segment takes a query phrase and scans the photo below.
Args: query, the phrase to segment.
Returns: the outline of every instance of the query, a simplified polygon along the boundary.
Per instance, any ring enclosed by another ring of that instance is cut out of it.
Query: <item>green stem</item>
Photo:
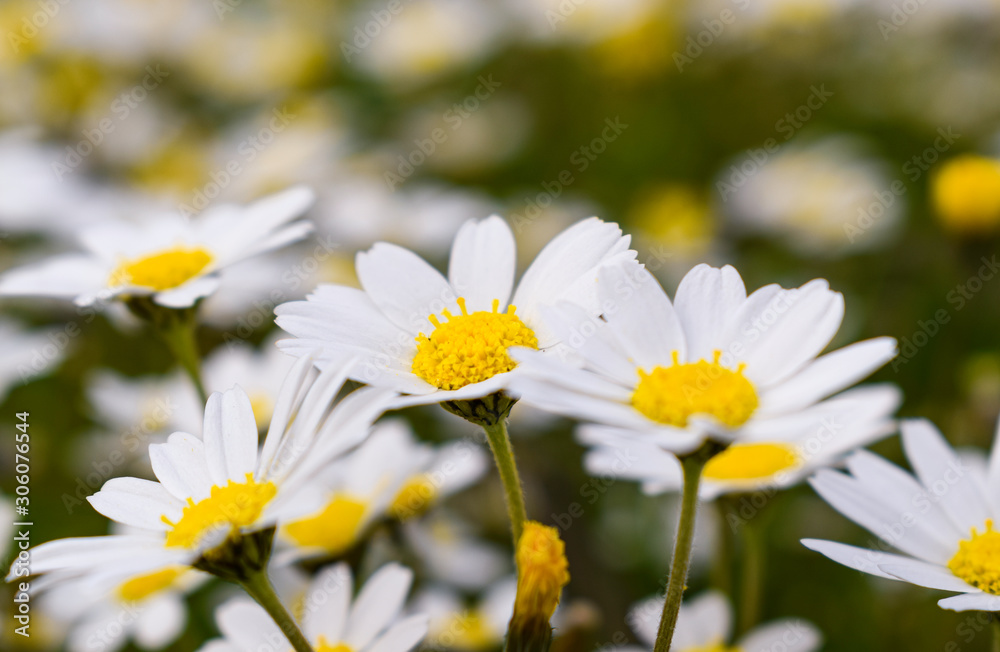
[[[304,636],[292,617],[278,598],[265,571],[261,570],[250,574],[240,582],[245,591],[264,609],[279,627],[296,652],[314,652],[312,647]]]
[[[526,510],[522,487],[506,425],[506,419],[501,418],[491,425],[483,424],[483,428],[485,432],[503,484],[508,512],[510,519],[515,550],[520,539],[526,517]]]
[[[760,597],[766,560],[766,553],[763,524],[752,524],[748,522],[744,527],[743,542],[742,574],[739,622],[739,630],[743,635],[749,631],[758,623],[760,614]]]
[[[690,563],[695,527],[699,488],[702,472],[709,459],[720,449],[716,444],[707,443],[697,451],[681,458],[684,482],[681,511],[663,610],[654,649],[654,652],[669,652],[685,588]]]
[[[993,638],[992,639],[992,652],[1000,652],[1000,618],[998,618],[998,614],[994,613],[992,621]]]
[[[730,522],[730,515],[737,513],[738,505],[728,495],[721,495],[716,500],[716,506],[721,523],[719,528],[718,559],[711,569],[711,585],[718,590],[727,595],[732,595],[733,573],[733,560],[736,538],[736,534]]]
[[[192,316],[177,313],[160,327],[160,334],[175,357],[184,369],[192,381],[203,404],[207,403],[208,396],[201,378],[201,370],[200,357],[195,336],[196,322]]]

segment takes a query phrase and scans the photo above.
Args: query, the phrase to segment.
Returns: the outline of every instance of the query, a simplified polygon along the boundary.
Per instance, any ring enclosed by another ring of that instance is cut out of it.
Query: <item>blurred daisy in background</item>
[[[932,173],[930,191],[935,215],[944,228],[950,232],[962,235],[988,235],[1000,229],[1000,159],[970,154],[950,158],[935,168]]]
[[[298,356],[316,351],[319,365],[325,366],[329,357],[349,353],[364,356],[350,374],[353,379],[409,394],[398,405],[428,404],[484,397],[503,390],[516,364],[506,354],[507,347],[518,344],[545,351],[559,342],[541,320],[541,307],[562,300],[575,302],[588,314],[597,314],[595,275],[599,268],[633,260],[636,253],[628,249],[630,239],[615,225],[593,218],[579,222],[553,239],[532,263],[514,291],[515,243],[509,225],[497,215],[483,220],[470,220],[461,228],[453,243],[448,279],[414,253],[390,243],[377,243],[371,250],[357,255],[357,271],[363,290],[323,284],[304,302],[285,303],[276,310],[278,326],[298,338],[281,341],[278,346]]]
[[[0,403],[4,400],[12,389],[32,381],[57,368],[65,358],[73,342],[69,334],[61,328],[28,329],[12,321],[0,318],[0,387]]]
[[[219,284],[218,271],[232,264],[305,237],[313,228],[309,222],[296,220],[313,202],[312,192],[303,188],[296,188],[272,196],[245,207],[230,205],[216,206],[194,220],[178,215],[161,215],[140,225],[112,221],[80,231],[80,240],[87,253],[62,255],[41,263],[10,271],[0,277],[0,296],[47,296],[71,299],[79,305],[88,305],[125,296],[150,296],[158,305],[174,308],[188,307],[216,290]]]
[[[901,178],[891,179],[883,163],[864,154],[862,145],[857,141],[837,136],[806,145],[786,145],[771,155],[762,149],[756,150],[766,160],[758,162],[749,155],[734,160],[720,174],[716,183],[726,212],[738,230],[781,238],[795,251],[804,256],[837,256],[880,247],[897,232],[906,208],[907,187]]]
[[[768,285],[747,296],[740,274],[730,266],[719,269],[700,264],[684,277],[672,303],[655,279],[638,264],[601,269],[597,298],[604,311],[599,320],[566,303],[549,311],[551,327],[582,357],[584,368],[521,347],[510,351],[522,367],[511,391],[529,404],[595,424],[586,429],[587,441],[620,448],[633,439],[680,455],[698,449],[705,440],[748,445],[744,471],[754,478],[765,469],[769,475],[801,465],[795,443],[804,435],[821,437],[830,422],[849,422],[873,432],[884,431],[899,395],[884,388],[870,387],[828,399],[881,367],[897,353],[895,340],[885,337],[856,343],[818,358],[840,328],[844,312],[843,296],[830,290],[826,280],[814,280],[795,290]],[[859,424],[854,414],[870,415],[875,425]]]
[[[847,474],[823,469],[809,483],[835,509],[873,534],[888,547],[904,554],[860,548],[830,541],[803,539],[802,544],[845,566],[882,578],[904,581],[919,586],[959,593],[938,601],[939,607],[956,611],[976,610],[990,612],[1000,610],[1000,566],[996,554],[1000,537],[993,524],[1000,523],[1000,507],[995,500],[1000,493],[1000,440],[995,440],[987,470],[960,458],[932,423],[922,419],[902,421],[902,443],[914,476],[866,450],[857,452],[847,459]]]
[[[408,521],[404,524],[403,533],[408,547],[421,561],[423,571],[437,582],[468,591],[479,590],[494,582],[502,575],[510,571],[510,555],[500,547],[477,536],[472,525],[448,512],[437,510],[425,519]]]
[[[279,557],[284,560],[304,557],[340,556],[361,540],[371,524],[384,517],[406,520],[422,514],[449,495],[474,483],[484,474],[488,466],[488,458],[478,444],[462,441],[435,447],[417,441],[408,425],[401,420],[387,420],[377,425],[367,439],[351,453],[325,469],[299,499],[311,507],[299,519],[286,522],[279,531],[278,542],[286,551]]]
[[[785,619],[771,622],[755,627],[730,645],[732,631],[732,612],[727,599],[719,592],[709,591],[685,602],[681,607],[672,644],[670,650],[678,652],[696,652],[737,650],[741,652],[771,652],[779,649],[785,652],[815,652],[822,645],[822,635],[813,625],[803,620]],[[649,599],[636,605],[629,614],[628,621],[642,645],[619,646],[612,649],[622,652],[636,652],[653,649],[657,635],[657,629],[664,601],[662,597]]]
[[[301,621],[304,636],[317,651],[348,650],[355,652],[407,652],[417,646],[427,633],[427,616],[419,614],[402,617],[406,598],[413,580],[413,571],[392,562],[373,572],[354,597],[352,573],[346,564],[338,564],[320,571],[312,581],[303,602]],[[199,648],[200,652],[257,652],[263,643],[277,649],[291,647],[281,630],[267,615],[263,609],[248,599],[236,598],[216,608],[216,622],[224,637],[209,642]]]
[[[475,600],[469,602],[454,590],[438,586],[431,586],[421,591],[414,599],[412,609],[415,613],[425,613],[430,618],[426,644],[436,649],[450,649],[476,652],[494,649],[502,643],[512,614],[516,591],[516,577],[506,577],[495,582]]]

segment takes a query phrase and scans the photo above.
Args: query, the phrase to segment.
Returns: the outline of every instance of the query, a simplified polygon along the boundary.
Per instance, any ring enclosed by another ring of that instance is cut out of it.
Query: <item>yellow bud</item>
[[[524,525],[524,530],[518,542],[516,560],[518,572],[517,589],[515,604],[515,618],[543,618],[547,623],[557,607],[562,589],[569,581],[568,564],[565,554],[565,546],[556,529],[533,521],[527,521]]]
[[[940,221],[949,229],[961,233],[981,233],[993,231],[1000,226],[1000,160],[974,155],[962,155],[949,160],[939,168],[932,179],[931,192],[935,211]]]

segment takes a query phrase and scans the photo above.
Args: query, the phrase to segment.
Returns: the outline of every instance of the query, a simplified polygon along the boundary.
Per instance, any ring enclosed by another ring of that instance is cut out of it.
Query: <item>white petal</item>
[[[309,641],[316,642],[321,635],[330,643],[340,642],[344,637],[344,631],[353,592],[353,581],[349,567],[345,564],[339,563],[320,572],[312,581],[305,601],[304,632]]]
[[[597,316],[591,315],[578,306],[563,302],[554,307],[545,307],[541,309],[542,319],[562,344],[582,356],[586,367],[626,387],[633,387],[638,380],[636,364],[629,361],[627,353],[621,349],[617,338],[605,322]],[[561,360],[558,350],[547,351]]]
[[[270,649],[283,651],[292,648],[281,630],[260,606],[250,600],[241,597],[230,600],[216,609],[216,622],[219,628],[227,639],[243,650],[257,650],[263,645]]]
[[[900,581],[902,580],[879,569],[881,565],[892,564],[901,560],[908,561],[912,558],[848,545],[830,541],[811,539],[804,539],[800,542],[806,547],[817,552],[838,563],[853,569],[885,579]]]
[[[1000,514],[1000,418],[998,421],[989,458],[987,481],[988,494],[993,498],[993,507],[996,512]]]
[[[732,614],[728,601],[722,593],[717,591],[708,591],[682,605],[674,635],[674,645],[681,649],[699,646],[706,646],[720,642],[728,641],[731,632]]]
[[[207,275],[192,279],[176,288],[155,293],[154,300],[159,305],[171,308],[187,308],[193,306],[199,299],[209,296],[217,291],[221,283],[221,278],[217,275]]]
[[[397,617],[402,608],[413,578],[413,572],[393,562],[384,566],[368,579],[358,596],[351,611],[345,641],[356,650],[364,648]]]
[[[392,627],[376,640],[367,652],[407,652],[415,647],[424,637],[427,633],[428,627],[428,617],[424,615],[416,615],[404,619]]]
[[[679,284],[674,301],[674,307],[683,328],[687,345],[687,358],[692,361],[703,359],[711,360],[713,352],[722,340],[726,325],[746,298],[746,290],[739,273],[729,265],[719,269],[702,264],[689,271]]]
[[[224,393],[215,392],[210,396],[205,409],[205,419],[203,435],[207,465],[213,484],[217,486],[224,486],[230,480],[237,482],[245,482],[247,473],[253,473],[256,461],[258,430],[249,398],[243,390],[237,386]]]
[[[151,530],[165,530],[169,527],[163,520],[164,515],[174,523],[182,516],[183,503],[172,495],[159,483],[136,478],[124,477],[112,479],[105,483],[101,490],[88,498],[94,509],[111,519],[128,525]]]
[[[631,400],[632,390],[610,381],[591,371],[576,368],[559,360],[555,356],[521,347],[512,347],[508,354],[519,363],[518,372],[531,378],[577,392],[601,397],[605,399],[626,403]]]
[[[81,255],[68,255],[51,259],[41,263],[11,270],[0,276],[0,296],[50,296],[70,299],[82,295],[92,295],[99,292],[105,287],[112,271],[92,257]]]
[[[736,647],[743,652],[775,652],[779,650],[783,652],[813,652],[819,648],[822,643],[822,636],[818,629],[806,621],[788,619],[769,623],[753,629],[737,643]]]
[[[182,501],[192,497],[196,502],[209,496],[212,486],[205,455],[204,443],[193,435],[178,432],[172,434],[164,444],[151,444],[149,448],[150,461],[156,477],[171,494]]]
[[[981,592],[958,595],[942,599],[938,601],[938,605],[942,608],[959,612],[966,611],[1000,612],[1000,596],[993,595]]]
[[[905,420],[901,426],[903,443],[906,456],[921,482],[938,500],[944,512],[949,516],[960,532],[969,533],[973,527],[983,532],[986,520],[992,517],[991,505],[979,480],[954,452],[937,429],[927,420]]]
[[[413,252],[395,245],[379,242],[368,251],[358,253],[356,264],[359,281],[373,302],[392,322],[405,331],[415,336],[421,332],[430,333],[433,326],[428,317],[432,315],[440,315],[446,308],[458,315],[455,291],[440,273]]]
[[[494,215],[482,220],[468,220],[459,230],[452,247],[449,265],[449,282],[458,295],[465,298],[468,312],[491,311],[493,301],[498,299],[501,312],[507,308],[513,286],[516,258],[514,237],[507,223],[498,216]]]
[[[142,605],[142,611],[136,626],[134,636],[136,643],[144,649],[157,650],[164,647],[176,639],[183,631],[187,621],[187,609],[180,597],[174,593],[170,593],[153,599]]]
[[[927,588],[959,592],[968,592],[977,590],[944,568],[915,560],[911,560],[906,563],[895,562],[886,564],[880,564],[879,569],[886,573],[906,582]]]
[[[599,277],[599,290],[603,316],[620,345],[636,366],[649,370],[656,366],[672,366],[675,351],[682,361],[686,359],[684,334],[678,317],[666,294],[655,278],[637,263],[607,267],[601,270]]]

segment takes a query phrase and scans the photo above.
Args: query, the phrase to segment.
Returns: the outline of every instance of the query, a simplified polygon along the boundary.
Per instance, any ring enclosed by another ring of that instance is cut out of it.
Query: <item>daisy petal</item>
[[[109,518],[124,524],[150,530],[166,530],[169,526],[163,521],[164,516],[174,523],[182,516],[183,503],[173,496],[159,483],[136,478],[123,477],[112,479],[106,482],[101,490],[88,498],[94,509]]]
[[[505,309],[509,301],[514,281],[516,255],[514,237],[507,223],[498,216],[494,215],[482,220],[469,220],[459,230],[452,247],[449,265],[449,281],[459,296],[464,297],[469,312],[490,311],[494,300],[498,300],[501,311]]]
[[[989,594],[982,592],[974,592],[945,598],[938,601],[938,605],[942,608],[958,612],[969,611],[996,612],[1000,611],[1000,596]]]
[[[885,579],[902,581],[898,578],[883,571],[879,567],[902,561],[910,561],[911,558],[848,545],[830,541],[811,539],[804,539],[800,542],[806,547],[817,552],[838,563],[853,569]]]
[[[681,361],[686,359],[684,334],[678,317],[666,294],[653,276],[638,263],[602,268],[599,277],[599,291],[604,318],[623,349],[636,366],[649,370],[656,366],[670,366],[673,361],[673,353],[677,352]]]
[[[395,563],[390,563],[378,570],[366,583],[354,603],[349,619],[349,624],[344,641],[355,649],[363,649],[394,620],[402,608],[413,578],[413,572]]]
[[[367,652],[407,652],[415,647],[424,637],[428,630],[428,617],[424,615],[416,615],[404,619],[390,628],[374,642]]]
[[[174,496],[182,501],[192,497],[196,501],[209,497],[212,486],[205,457],[205,449],[202,441],[189,433],[172,433],[165,444],[150,444],[149,455],[153,471],[160,483]]]
[[[880,564],[879,569],[884,572],[899,579],[921,587],[958,592],[966,592],[975,591],[976,589],[957,577],[948,570],[942,567],[910,559],[907,563],[895,562],[887,564]]]
[[[818,629],[809,623],[801,620],[786,619],[772,622],[753,629],[737,643],[736,648],[745,652],[772,652],[778,650],[785,652],[812,652],[818,649],[822,643],[822,636]]]
[[[700,264],[690,270],[680,282],[675,296],[674,307],[683,328],[687,345],[687,360],[692,361],[703,359],[711,360],[713,351],[722,339],[726,323],[747,298],[745,287],[739,274],[731,265],[718,269],[705,264]]]

